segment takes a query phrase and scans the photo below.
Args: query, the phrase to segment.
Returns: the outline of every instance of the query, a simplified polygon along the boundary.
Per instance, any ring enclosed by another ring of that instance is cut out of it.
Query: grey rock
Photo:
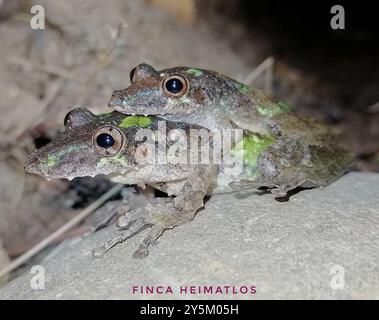
[[[143,233],[114,248],[102,258],[92,258],[91,249],[118,233],[113,226],[83,238],[77,238],[65,243],[49,255],[41,264],[44,268],[46,276],[45,289],[37,290],[31,288],[31,280],[34,274],[26,273],[0,289],[0,299],[144,299],[201,298],[218,299],[222,298],[263,299],[379,299],[379,270],[378,266],[379,230],[379,174],[359,173],[350,173],[329,186],[321,189],[304,190],[294,195],[286,202],[276,202],[270,194],[258,195],[251,192],[214,196],[206,203],[205,210],[200,211],[192,222],[164,233],[157,245],[151,248],[149,256],[142,260],[134,260],[131,255],[142,239]],[[234,286],[238,294],[229,293],[219,294],[190,294],[190,286],[213,286],[214,291],[218,286]],[[165,292],[170,287],[174,293],[141,293],[148,286],[157,289],[160,284]],[[256,293],[244,293],[245,287],[256,286]],[[187,287],[187,295],[179,291]],[[133,286],[137,286],[137,293],[132,293]]]

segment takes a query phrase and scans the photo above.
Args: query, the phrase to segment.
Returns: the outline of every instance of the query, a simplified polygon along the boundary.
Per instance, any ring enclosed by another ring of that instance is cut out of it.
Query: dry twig
[[[48,65],[34,61],[29,60],[22,57],[12,57],[7,60],[8,64],[10,64],[20,66],[24,68],[25,70],[30,71],[40,71],[66,79],[72,79],[73,77],[72,73],[62,68],[57,67]]]
[[[272,94],[273,90],[272,84],[273,82],[273,69],[274,61],[275,61],[273,57],[269,57],[266,59],[259,65],[244,79],[243,83],[245,83],[249,85],[259,76],[263,73],[265,73],[264,90],[267,94]]]
[[[76,225],[85,218],[96,209],[103,204],[103,203],[121,190],[123,186],[122,184],[118,184],[104,194],[90,205],[84,209],[76,216],[50,235],[35,246],[19,257],[13,261],[6,267],[0,271],[0,278],[14,270],[18,267],[23,264],[36,254],[42,250],[50,244],[64,233]]]

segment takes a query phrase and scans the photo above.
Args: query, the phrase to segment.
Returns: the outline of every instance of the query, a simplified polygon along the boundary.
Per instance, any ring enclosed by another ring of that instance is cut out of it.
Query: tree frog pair
[[[149,185],[175,196],[157,204],[150,204],[127,213],[119,219],[118,226],[125,232],[95,251],[95,255],[100,255],[116,244],[150,226],[150,231],[134,254],[135,258],[148,255],[148,246],[166,230],[190,221],[201,207],[205,196],[221,192],[229,192],[248,187],[267,187],[277,197],[285,196],[289,190],[299,187],[314,187],[326,185],[340,176],[348,169],[351,158],[348,152],[337,144],[330,129],[311,120],[294,114],[286,104],[273,101],[261,92],[215,72],[184,67],[158,71],[146,64],[141,64],[131,71],[131,85],[124,90],[114,92],[109,105],[117,111],[102,115],[95,115],[85,109],[74,109],[65,118],[65,131],[49,144],[31,154],[26,165],[27,171],[51,178],[69,178],[105,174],[113,181],[129,184]],[[163,144],[164,151],[174,148],[173,156],[185,152],[188,156],[192,152],[189,141],[191,130],[206,130],[209,134],[208,144],[213,155],[227,154],[242,161],[241,170],[233,171],[224,162],[192,163],[174,162],[162,163],[145,161],[151,152],[158,153],[163,146],[153,142],[151,151],[138,136],[145,130],[145,140],[152,131],[154,137],[163,119],[165,124],[164,132],[168,135]],[[214,146],[214,136],[226,129],[243,131],[235,141],[220,149]],[[184,139],[176,141],[168,138],[172,130],[184,133]]]

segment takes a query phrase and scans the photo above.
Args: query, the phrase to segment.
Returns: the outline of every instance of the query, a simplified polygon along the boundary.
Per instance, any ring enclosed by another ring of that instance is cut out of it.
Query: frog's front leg
[[[135,209],[120,217],[118,223],[118,227],[125,231],[115,238],[107,242],[101,247],[94,250],[93,255],[100,256],[114,246],[130,238],[145,229],[150,228],[149,232],[140,245],[138,250],[132,255],[136,258],[141,258],[148,255],[148,246],[152,243],[167,229],[189,222],[194,216],[199,208],[203,207],[203,200],[216,174],[216,166],[197,165],[191,174],[187,179],[180,193],[173,201],[164,203],[154,204],[149,204],[142,208]]]

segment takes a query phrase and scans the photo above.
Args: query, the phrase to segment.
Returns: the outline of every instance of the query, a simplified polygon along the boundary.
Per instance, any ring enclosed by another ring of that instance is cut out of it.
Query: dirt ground
[[[255,16],[242,13],[244,9],[251,10],[246,1],[235,1],[232,9],[230,1],[209,1],[205,7],[204,2],[192,0],[174,1],[93,0],[89,1],[38,1],[46,10],[46,30],[32,30],[30,26],[30,6],[37,1],[10,1],[2,0],[0,4],[0,166],[0,239],[9,256],[16,257],[44,238],[109,188],[110,184],[102,179],[76,179],[72,181],[47,181],[34,175],[24,175],[23,164],[30,150],[49,141],[62,128],[65,114],[75,106],[85,106],[96,112],[107,111],[107,103],[113,90],[128,86],[130,69],[142,62],[150,63],[158,69],[179,65],[213,69],[240,80],[246,79],[256,66],[269,56],[275,57],[273,89],[273,97],[290,102],[296,109],[334,125],[341,130],[345,141],[356,154],[355,170],[379,171],[379,92],[377,88],[379,61],[375,51],[370,50],[341,55],[338,50],[344,45],[336,43],[326,62],[322,44],[315,53],[311,44],[301,47],[297,39],[265,27],[269,22],[269,15],[262,23],[252,24],[250,20],[260,22]],[[87,222],[70,233],[75,234],[83,231]],[[261,88],[263,80],[259,78],[252,84]],[[360,75],[352,85],[350,79],[356,75]]]

